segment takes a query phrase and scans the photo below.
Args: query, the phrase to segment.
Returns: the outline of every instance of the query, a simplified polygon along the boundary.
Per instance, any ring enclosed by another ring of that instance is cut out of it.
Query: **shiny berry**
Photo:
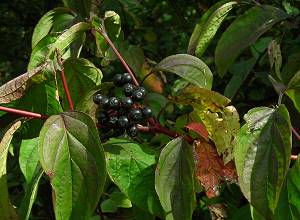
[[[99,105],[101,101],[104,97],[104,96],[100,94],[96,94],[93,98],[93,101],[94,103]]]
[[[101,124],[99,125],[103,125],[106,124],[109,120],[109,114],[108,116],[107,112],[101,111],[99,112],[98,112],[97,116],[98,122]]]
[[[131,95],[135,88],[133,84],[129,83],[127,83],[123,86],[124,94],[127,96],[131,96]]]
[[[104,109],[105,109],[109,107],[109,98],[105,97],[104,97],[100,100],[99,105]]]
[[[133,102],[131,98],[129,97],[123,97],[121,102],[121,106],[125,108],[128,108],[132,106]]]
[[[132,78],[130,74],[129,73],[125,73],[123,74],[122,75],[122,79],[121,77],[122,81],[123,84],[127,83],[131,83],[132,82]]]
[[[141,101],[145,96],[145,94],[143,90],[139,88],[138,88],[132,92],[132,96],[133,100],[137,101]]]
[[[142,111],[144,117],[147,118],[151,117],[152,116],[152,112],[151,108],[147,107],[144,107]]]
[[[143,87],[138,87],[139,90],[145,95],[146,95],[146,89]]]
[[[113,83],[117,86],[119,86],[123,85],[122,76],[122,74],[115,74],[113,78]]]
[[[138,135],[138,128],[134,125],[127,130],[127,134],[131,137],[134,137]]]
[[[120,127],[121,128],[127,128],[129,125],[129,121],[127,117],[125,116],[120,116],[118,120],[118,124]]]
[[[133,121],[138,122],[142,121],[143,119],[143,115],[141,110],[139,109],[132,109],[130,112],[130,117]]]
[[[111,127],[115,127],[116,126],[118,121],[118,117],[116,116],[110,116],[109,119],[108,125]]]
[[[115,97],[111,97],[109,100],[109,107],[112,108],[117,109],[119,106],[119,100]]]

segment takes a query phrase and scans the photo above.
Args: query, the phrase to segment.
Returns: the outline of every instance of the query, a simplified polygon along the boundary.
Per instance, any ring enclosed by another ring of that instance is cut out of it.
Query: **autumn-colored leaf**
[[[209,139],[209,134],[205,127],[202,123],[196,122],[192,122],[188,124],[185,127],[190,130],[195,132],[205,139],[207,142]]]
[[[209,143],[204,141],[196,140],[194,143],[194,156],[196,161],[195,166],[196,177],[201,184],[205,190],[206,194],[208,198],[212,198],[218,196],[220,192],[220,186],[222,182],[237,183],[237,176],[235,167],[232,161],[224,165],[222,158],[218,154],[216,148]]]
[[[145,86],[154,92],[162,94],[163,92],[163,87],[164,87],[162,79],[155,73],[151,72],[154,71],[152,69],[147,62],[145,62],[142,68],[140,77],[143,78],[145,78],[144,82]],[[151,75],[147,75],[150,74],[151,73]]]

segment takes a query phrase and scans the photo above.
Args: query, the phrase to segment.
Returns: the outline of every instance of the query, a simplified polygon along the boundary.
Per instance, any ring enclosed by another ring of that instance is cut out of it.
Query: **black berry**
[[[129,125],[129,121],[127,117],[125,116],[120,116],[118,120],[118,124],[120,127],[121,128],[127,128]]]
[[[101,124],[99,125],[103,125],[106,124],[109,120],[109,116],[106,112],[102,111],[101,111],[99,112],[98,112],[97,116],[98,122]]]
[[[131,137],[133,137],[137,136],[138,132],[138,128],[134,125],[127,130],[127,134]]]
[[[141,110],[139,109],[132,109],[130,112],[130,117],[133,121],[138,122],[142,121],[143,119],[143,115]]]
[[[93,98],[93,101],[94,103],[99,105],[101,101],[104,97],[104,96],[100,94],[96,94]]]
[[[101,105],[103,109],[105,109],[109,107],[109,98],[106,97],[102,97],[102,98],[99,103],[100,107]]]
[[[121,74],[115,74],[113,78],[113,81],[116,86],[120,86],[123,85],[122,76]]]
[[[125,130],[124,128],[115,128],[114,131],[114,136],[119,136],[124,134]]]
[[[144,94],[145,97],[146,94],[146,89],[143,87],[141,87],[137,88]]]
[[[119,100],[115,97],[111,97],[109,100],[109,107],[112,108],[117,109],[119,106]]]
[[[135,89],[134,85],[130,83],[126,83],[123,87],[124,93],[126,96],[130,96],[134,90]]]
[[[129,97],[123,97],[121,102],[121,106],[125,108],[128,108],[132,106],[133,102],[131,98]]]
[[[132,98],[137,101],[140,101],[144,98],[145,94],[143,88],[142,90],[140,86],[139,88],[138,88],[132,92]]]
[[[131,83],[132,82],[132,78],[130,74],[129,73],[125,73],[123,74],[122,75],[122,79],[121,77],[122,81],[123,84],[127,83]]]
[[[147,118],[151,117],[152,115],[152,110],[148,107],[144,107],[142,111],[144,117]]]
[[[110,127],[115,127],[118,121],[118,117],[116,116],[112,116],[110,117],[109,118],[109,122],[108,123]]]

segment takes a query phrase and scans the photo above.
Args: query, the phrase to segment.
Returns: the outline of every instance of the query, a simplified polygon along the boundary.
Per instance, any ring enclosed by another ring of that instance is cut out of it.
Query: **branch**
[[[296,130],[296,129],[292,127],[292,131],[295,137],[300,141],[300,136]]]
[[[65,93],[67,97],[68,102],[70,111],[74,111],[74,107],[71,96],[69,90],[67,82],[65,76],[64,71],[64,67],[62,62],[62,58],[59,50],[57,49],[56,48],[57,56],[57,61],[61,68],[61,76],[64,89]]]
[[[10,108],[2,106],[0,106],[0,111],[4,111],[6,112],[15,114],[29,118],[46,119],[48,118],[48,116],[37,113],[21,110]]]
[[[103,36],[105,40],[109,45],[112,49],[118,58],[119,59],[126,70],[131,76],[133,80],[133,83],[137,86],[139,86],[139,84],[134,74],[131,70],[129,66],[123,58],[122,56],[113,43],[109,38],[107,34],[107,32],[106,34],[103,30],[93,29],[97,32]]]

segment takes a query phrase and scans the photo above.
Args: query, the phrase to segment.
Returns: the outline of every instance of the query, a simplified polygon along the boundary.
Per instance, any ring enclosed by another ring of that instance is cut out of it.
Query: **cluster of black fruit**
[[[113,96],[111,97],[105,96],[101,94],[96,94],[93,99],[95,104],[99,105],[100,109],[97,115],[98,123],[101,130],[102,135],[101,139],[105,139],[112,136],[118,136],[122,135],[125,131],[129,136],[133,137],[137,136],[138,132],[137,123],[142,123],[150,117],[151,117],[152,113],[151,109],[148,107],[139,107],[141,106],[138,102],[142,101],[146,94],[145,88],[136,86],[132,84],[132,77],[128,72],[123,74],[118,74],[114,75],[113,80],[114,85],[118,87],[123,87],[124,96],[118,99],[118,98]]]

